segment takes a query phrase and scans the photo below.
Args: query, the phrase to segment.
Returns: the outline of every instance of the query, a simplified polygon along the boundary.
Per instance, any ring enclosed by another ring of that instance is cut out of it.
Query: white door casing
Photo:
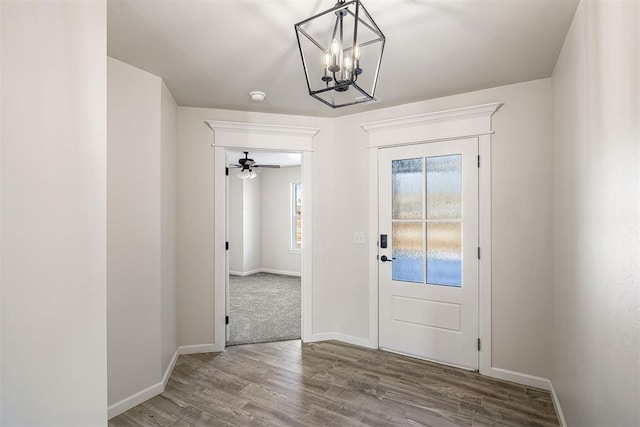
[[[225,169],[226,165],[226,148],[296,152],[302,153],[302,178],[305,194],[303,201],[303,234],[305,241],[312,242],[312,210],[313,188],[312,177],[313,155],[313,138],[320,129],[294,126],[206,120],[205,123],[213,130],[214,138],[212,145],[214,149],[214,240],[214,299],[214,351],[224,351],[226,340],[226,329],[225,325],[226,305],[225,291],[227,278],[227,254],[225,249],[226,193]],[[312,244],[306,244],[302,251],[302,341],[310,341],[312,333]]]
[[[478,370],[478,261],[478,138],[463,139],[379,149],[379,233],[387,237],[386,248],[380,247],[379,284],[380,348],[474,370]]]
[[[481,166],[479,170],[479,243],[481,254],[479,265],[479,336],[481,340],[481,349],[479,353],[479,369],[481,374],[491,375],[491,150],[492,116],[503,104],[499,102],[481,105],[360,124],[369,137],[369,178],[371,183],[378,183],[378,157],[380,148],[473,137],[478,137]],[[377,239],[371,238],[369,246],[369,330],[368,347],[379,348],[378,275],[378,252]],[[370,185],[369,190],[369,236],[378,236],[378,185]]]

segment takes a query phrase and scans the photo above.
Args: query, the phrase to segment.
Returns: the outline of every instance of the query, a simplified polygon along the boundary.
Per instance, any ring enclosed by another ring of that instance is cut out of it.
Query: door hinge
[[[227,240],[225,243],[225,250],[229,250],[229,243]]]
[[[480,259],[481,257],[480,247],[478,247],[477,250],[477,258]]]
[[[477,350],[480,351],[481,351],[481,341],[479,337],[477,340]]]
[[[478,155],[477,158],[477,165],[479,169],[480,166],[480,155]]]
[[[227,166],[225,169],[225,175],[228,176],[229,176],[229,169]]]
[[[229,323],[229,316],[227,316],[229,315],[225,316],[225,324],[228,325]]]

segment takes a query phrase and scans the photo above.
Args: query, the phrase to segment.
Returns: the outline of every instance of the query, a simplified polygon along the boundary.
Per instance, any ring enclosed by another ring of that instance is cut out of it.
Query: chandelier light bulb
[[[344,67],[348,70],[350,71],[352,68],[352,61],[350,56],[345,56],[344,59]]]
[[[325,52],[323,55],[322,59],[322,63],[324,67],[328,67],[331,63],[331,56],[329,52]]]
[[[345,54],[344,61],[344,80],[350,80],[352,75],[352,61],[350,56],[346,55]]]
[[[336,72],[340,70],[339,62],[340,46],[337,40],[333,39],[330,49],[331,53],[331,60],[329,65],[328,70],[332,72]]]
[[[340,50],[339,44],[337,40],[335,39],[334,38],[331,44],[331,51],[332,55],[338,55]]]
[[[323,56],[323,75],[322,80],[327,84],[333,80],[330,74],[331,59],[331,55],[329,52],[325,52]]]

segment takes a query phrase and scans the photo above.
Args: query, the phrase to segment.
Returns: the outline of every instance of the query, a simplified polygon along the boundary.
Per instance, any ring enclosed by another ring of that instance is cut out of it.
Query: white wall
[[[2,188],[0,306],[1,324],[0,339],[1,357],[0,387],[2,391],[0,424],[14,426],[26,425],[105,426],[107,416],[106,301],[106,6],[104,1],[87,2],[1,2],[2,77],[1,118],[2,163],[0,167]]]
[[[175,253],[176,219],[176,102],[160,78],[112,58],[108,58],[108,196],[107,217],[108,357],[108,398],[111,417],[137,402],[130,398],[143,390],[153,387],[157,390],[177,348],[177,329]]]
[[[177,103],[165,84],[161,81],[161,222],[161,322],[162,372],[166,371],[177,348],[177,293],[176,270],[176,209],[177,189],[176,164],[177,160],[176,137],[176,127]]]
[[[290,183],[301,181],[301,168],[297,166],[278,169],[261,169],[255,179],[238,180],[232,168],[229,179],[229,239],[230,243],[229,260],[229,271],[233,274],[245,275],[260,271],[265,271],[284,274],[301,275],[301,253],[290,251]]]
[[[244,223],[243,206],[243,180],[237,178],[235,169],[230,169],[228,193],[228,210],[229,214],[228,221],[228,229],[230,246],[229,251],[229,271],[240,274],[244,273],[244,257],[243,234]]]
[[[2,297],[3,291],[2,256],[2,246],[3,242],[2,231],[3,224],[2,217],[3,210],[2,185],[2,174],[0,171],[0,367],[3,366],[2,336],[3,334],[2,320],[3,318],[2,313],[3,301]],[[3,102],[1,101],[3,98],[2,85],[3,81],[2,70],[2,65],[3,35],[1,23],[2,23],[2,13],[3,7],[1,2],[0,5],[0,167],[2,164],[2,143],[3,137],[2,126],[3,116],[2,112]],[[3,380],[2,369],[0,368],[0,424],[4,420],[3,411],[3,407],[4,403],[2,391],[3,385]]]
[[[367,134],[358,127],[360,123],[502,101],[505,105],[493,116],[492,158],[492,363],[494,367],[546,378],[551,376],[552,280],[551,276],[552,254],[551,248],[552,234],[551,98],[550,79],[544,79],[383,109],[338,119],[336,125],[336,154],[332,159],[332,170],[323,171],[323,176],[332,176],[332,198],[331,203],[335,208],[332,228],[337,230],[333,247],[339,249],[340,256],[334,256],[337,249],[333,249],[333,268],[340,295],[338,301],[341,309],[335,311],[342,333],[358,337],[368,337],[368,284],[365,272],[368,261],[366,246],[352,245],[353,231],[365,231],[368,218],[368,173]]]
[[[638,2],[609,2],[581,1],[553,74],[554,128],[554,267],[553,384],[558,393],[568,425],[615,426],[640,425],[640,228],[640,82],[640,7]]]
[[[329,185],[331,177],[325,176],[331,168],[333,127],[331,119],[198,108],[178,107],[178,251],[178,297],[179,345],[214,344],[214,315],[213,220],[213,150],[211,146],[214,136],[210,128],[205,124],[205,120],[216,120],[314,127],[323,129],[314,139],[314,160],[320,167],[314,169],[314,182],[325,181],[323,185],[314,190],[314,235],[330,235],[332,226],[328,219],[333,208],[330,203],[333,188]],[[314,333],[336,331],[334,311],[335,289],[331,248],[324,246],[328,240],[319,238],[314,243],[313,290],[314,294],[313,325]]]
[[[262,269],[285,273],[291,273],[299,275],[301,271],[301,252],[291,252],[291,184],[295,182],[301,182],[301,167],[297,167],[288,167],[277,169],[267,169],[262,172],[262,189],[261,193],[262,201],[262,223],[261,227],[262,233],[261,245],[262,259]]]
[[[161,369],[160,335],[161,301],[161,92],[161,78],[109,57],[108,64],[108,338],[109,405],[111,405],[156,383]]]
[[[230,247],[229,252],[229,273],[239,275],[245,275],[252,274],[260,270],[262,263],[261,240],[261,215],[262,211],[261,200],[261,173],[252,179],[238,179],[237,174],[239,169],[231,169],[229,177],[229,212],[228,227]]]
[[[200,119],[185,115],[185,107],[178,107],[177,134],[177,258],[178,298],[178,345],[185,345],[213,344],[214,311],[213,276],[214,272],[213,197],[213,150],[211,146],[213,138],[210,130],[203,121],[208,117]]]
[[[262,266],[262,261],[261,234],[262,230],[261,219],[262,214],[261,189],[262,174],[253,179],[245,179],[243,183],[243,209],[242,213],[244,225],[243,230],[243,242],[244,272],[260,269]]]
[[[179,269],[181,305],[179,311],[181,344],[213,343],[213,223],[213,189],[212,132],[203,123],[206,119],[319,127],[322,131],[314,138],[313,263],[313,333],[335,332],[367,341],[369,333],[369,285],[367,245],[353,245],[353,231],[368,231],[368,165],[367,134],[358,126],[365,122],[501,101],[506,104],[494,115],[493,156],[492,244],[493,248],[493,346],[492,351],[494,367],[546,378],[551,376],[552,284],[552,243],[551,88],[550,78],[378,110],[332,120],[301,117],[178,107],[178,119]]]

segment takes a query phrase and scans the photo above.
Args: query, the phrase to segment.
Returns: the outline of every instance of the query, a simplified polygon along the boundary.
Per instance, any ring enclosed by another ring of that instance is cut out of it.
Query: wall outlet
[[[365,233],[363,232],[354,232],[353,237],[353,243],[356,244],[364,245],[365,243]]]

